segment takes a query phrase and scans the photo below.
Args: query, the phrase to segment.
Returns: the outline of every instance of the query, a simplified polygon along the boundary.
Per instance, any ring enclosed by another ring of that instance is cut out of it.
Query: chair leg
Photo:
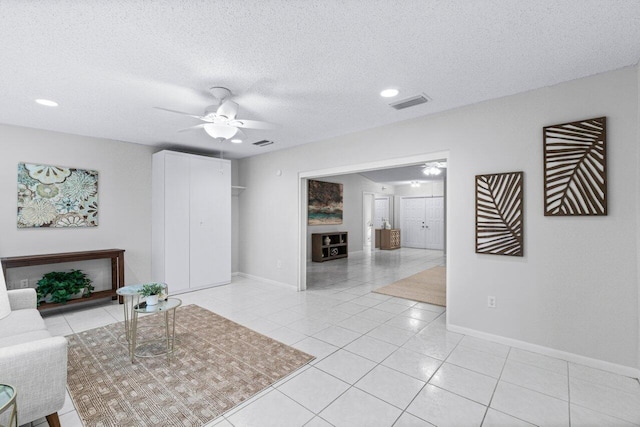
[[[51,414],[46,416],[46,419],[50,427],[61,427],[60,421],[57,412]]]

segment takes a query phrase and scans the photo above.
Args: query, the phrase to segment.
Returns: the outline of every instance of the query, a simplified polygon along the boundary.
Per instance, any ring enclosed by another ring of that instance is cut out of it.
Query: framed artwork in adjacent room
[[[308,180],[308,225],[335,225],[343,223],[343,184],[312,180]]]

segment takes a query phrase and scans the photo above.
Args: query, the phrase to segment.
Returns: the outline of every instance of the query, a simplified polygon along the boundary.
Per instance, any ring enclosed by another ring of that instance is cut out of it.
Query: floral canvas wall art
[[[343,185],[338,183],[334,183],[310,180],[308,182],[308,225],[327,225],[342,224],[343,220]]]
[[[18,163],[18,185],[17,222],[18,228],[39,228],[94,227],[98,225],[98,171],[37,164]]]

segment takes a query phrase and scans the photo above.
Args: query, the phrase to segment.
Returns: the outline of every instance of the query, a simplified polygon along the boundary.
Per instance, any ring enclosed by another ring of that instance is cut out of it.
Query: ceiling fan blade
[[[198,125],[197,125],[182,129],[178,130],[178,132],[182,132],[194,130],[203,129],[206,124],[200,124]]]
[[[229,120],[234,120],[236,116],[238,109],[238,104],[230,100],[225,100],[219,107],[216,112],[217,115],[227,118]]]
[[[235,120],[229,123],[229,125],[243,128],[254,129],[262,129],[266,130],[279,128],[279,125],[274,124],[266,122],[259,121],[253,120],[247,120],[241,119],[243,120]]]
[[[170,109],[159,107],[152,107],[159,110],[160,110],[178,114],[184,115],[196,118],[202,120],[203,120],[203,116],[196,115],[188,113]]]
[[[236,143],[241,143],[247,139],[246,134],[241,130],[242,129],[236,128],[236,132],[234,136],[231,138],[231,142]]]

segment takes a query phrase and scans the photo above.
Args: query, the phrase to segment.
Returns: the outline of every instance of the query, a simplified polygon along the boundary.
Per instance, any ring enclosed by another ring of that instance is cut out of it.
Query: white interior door
[[[425,202],[426,198],[401,198],[401,247],[422,248],[426,248],[426,242],[425,223],[426,219],[425,214]]]
[[[390,221],[390,202],[389,197],[376,197],[375,200],[374,228],[378,229],[383,227],[383,221],[385,220]]]
[[[444,198],[442,197],[425,198],[425,246],[427,249],[444,250]]]
[[[364,250],[370,250],[374,247],[373,242],[373,223],[374,197],[375,197],[373,193],[363,193],[363,246]]]
[[[231,238],[230,221],[231,202],[230,167],[229,163],[210,159],[191,158],[190,187],[190,204],[191,208],[190,223],[190,287],[194,288],[216,284],[226,283],[230,281],[231,264],[230,259]]]

